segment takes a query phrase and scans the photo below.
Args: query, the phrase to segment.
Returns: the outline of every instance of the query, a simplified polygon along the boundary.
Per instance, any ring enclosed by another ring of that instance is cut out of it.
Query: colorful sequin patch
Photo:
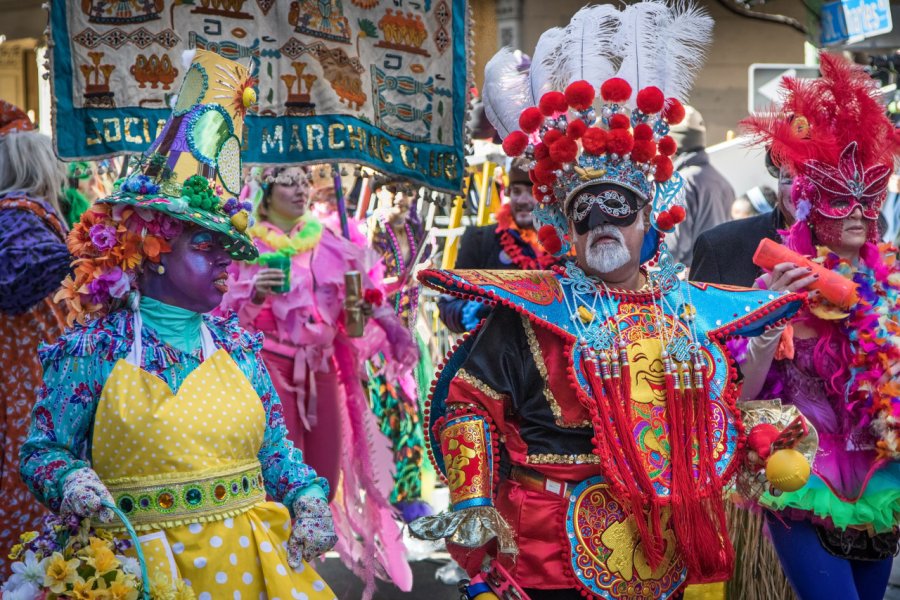
[[[492,504],[493,464],[493,450],[489,432],[489,425],[484,417],[473,415],[467,415],[448,419],[441,432],[441,445],[451,498],[452,510],[459,510],[476,506],[488,506]]]
[[[650,566],[645,556],[632,517],[627,517],[621,502],[612,495],[601,477],[593,477],[579,484],[571,494],[566,521],[566,532],[570,545],[570,562],[578,583],[586,591],[607,600],[638,598],[656,598],[665,600],[677,591],[686,578],[687,570],[676,554],[676,542],[673,529],[668,525],[668,509],[664,509],[662,523],[666,547],[662,561],[655,569]]]

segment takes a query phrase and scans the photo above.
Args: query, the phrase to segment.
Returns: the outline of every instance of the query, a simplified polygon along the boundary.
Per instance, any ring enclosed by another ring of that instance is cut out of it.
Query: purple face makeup
[[[206,313],[218,306],[227,289],[227,268],[231,262],[222,240],[216,233],[193,227],[187,229],[171,242],[172,251],[163,255],[160,263],[166,269],[161,275],[153,272],[155,266],[148,266],[150,272],[145,274],[142,280],[142,293],[166,303],[199,313]]]

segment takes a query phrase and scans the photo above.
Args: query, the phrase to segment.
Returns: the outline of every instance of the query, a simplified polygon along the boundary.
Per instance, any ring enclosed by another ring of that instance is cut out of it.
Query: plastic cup
[[[282,285],[273,288],[273,292],[281,294],[289,292],[291,288],[291,282],[290,278],[291,274],[291,262],[290,257],[279,255],[274,255],[265,259],[265,263],[267,267],[281,270],[284,274],[284,281]]]

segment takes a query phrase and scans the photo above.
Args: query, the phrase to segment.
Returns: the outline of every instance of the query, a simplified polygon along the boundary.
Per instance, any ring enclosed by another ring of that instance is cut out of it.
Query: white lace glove
[[[319,496],[310,495],[299,497],[294,503],[294,521],[287,548],[289,565],[293,568],[299,567],[303,561],[309,561],[333,548],[337,541],[337,536],[334,530],[333,518],[327,500]]]
[[[102,501],[114,505],[114,499],[95,471],[89,468],[83,468],[72,472],[66,478],[63,484],[63,498],[60,511],[62,515],[74,515],[78,517],[94,519],[104,523],[112,522],[115,515],[111,510],[102,506]]]

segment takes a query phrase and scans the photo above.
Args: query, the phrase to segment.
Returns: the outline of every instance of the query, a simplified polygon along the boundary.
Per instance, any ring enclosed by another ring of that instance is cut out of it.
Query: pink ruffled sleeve
[[[253,293],[253,278],[262,267],[242,262],[233,262],[229,269],[228,291],[224,296],[221,304],[215,312],[224,315],[233,312],[237,313],[241,325],[247,328],[254,329],[253,324],[264,305],[254,304],[251,300]]]

